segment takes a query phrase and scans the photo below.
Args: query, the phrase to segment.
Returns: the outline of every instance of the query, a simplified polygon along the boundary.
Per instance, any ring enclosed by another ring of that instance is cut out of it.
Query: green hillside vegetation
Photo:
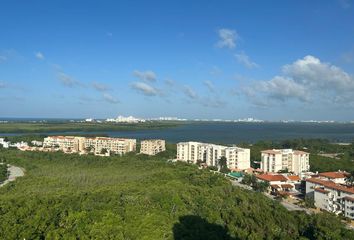
[[[7,169],[7,165],[5,164],[0,164],[0,184],[6,180],[7,178],[8,173]]]
[[[320,171],[318,172],[331,171],[344,170],[350,172],[354,172],[354,145],[342,145],[334,144],[324,139],[293,139],[295,140],[273,141],[261,141],[251,145],[246,143],[240,145],[251,148],[251,160],[252,162],[261,160],[261,151],[266,149],[279,148],[291,148],[306,151],[310,153],[310,161],[311,171]],[[336,159],[327,157],[319,156],[320,153],[340,153],[339,158],[340,159]],[[256,164],[252,166],[257,167]]]
[[[19,122],[0,123],[0,133],[34,133],[57,132],[85,132],[108,131],[126,131],[155,129],[159,129],[179,126],[182,123],[176,122],[165,122],[153,121],[155,122],[135,123],[130,124],[126,123],[93,123],[81,122],[53,122],[41,123]]]
[[[9,163],[26,169],[26,175],[0,189],[0,239],[153,239],[314,239],[354,239],[354,233],[345,229],[337,218],[329,214],[309,216],[301,212],[289,212],[277,202],[268,199],[260,193],[240,189],[231,185],[225,178],[205,170],[199,170],[196,166],[165,161],[169,158],[175,156],[175,149],[169,145],[168,151],[153,157],[142,155],[128,154],[122,157],[114,156],[109,158],[90,156],[66,155],[59,153],[22,152],[14,150],[0,149],[0,156]]]

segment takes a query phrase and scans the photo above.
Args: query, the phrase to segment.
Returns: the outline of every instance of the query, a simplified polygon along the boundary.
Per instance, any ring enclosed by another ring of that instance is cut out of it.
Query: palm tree
[[[219,164],[220,169],[228,167],[227,166],[227,161],[226,157],[222,156],[218,161],[218,166]]]

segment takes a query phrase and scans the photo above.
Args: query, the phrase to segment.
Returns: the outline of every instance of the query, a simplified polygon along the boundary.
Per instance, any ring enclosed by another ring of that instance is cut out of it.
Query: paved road
[[[231,181],[232,185],[240,187],[248,190],[252,190],[252,187],[248,186],[249,185],[242,184],[236,181]]]
[[[10,166],[8,167],[9,175],[8,179],[3,182],[0,186],[1,187],[9,183],[10,182],[15,181],[17,177],[21,177],[24,176],[24,170],[22,168],[14,166]]]
[[[312,211],[308,209],[301,207],[297,205],[293,204],[283,201],[280,202],[287,210],[292,211],[304,211],[308,214],[312,214]]]

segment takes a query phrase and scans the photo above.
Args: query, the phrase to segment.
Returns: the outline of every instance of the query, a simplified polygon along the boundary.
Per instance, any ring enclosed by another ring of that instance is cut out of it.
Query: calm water
[[[200,141],[218,143],[225,143],[227,144],[243,142],[255,142],[261,140],[278,140],[300,138],[325,138],[332,141],[343,142],[354,141],[354,124],[332,123],[251,123],[193,123],[179,126],[180,127],[157,130],[123,131],[97,132],[87,134],[104,134],[113,137],[125,137],[141,139],[158,138],[166,139],[169,142],[192,141]],[[68,134],[70,133],[44,133],[50,135]],[[0,134],[1,135],[12,135],[10,134]],[[70,134],[75,134],[71,131]]]

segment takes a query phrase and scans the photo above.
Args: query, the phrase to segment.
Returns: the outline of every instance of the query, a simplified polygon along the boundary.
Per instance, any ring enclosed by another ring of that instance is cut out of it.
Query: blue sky
[[[302,120],[313,119],[354,120],[354,0],[274,1],[74,1],[29,1],[3,0],[0,5],[0,117],[49,117],[76,118],[89,117],[100,118],[113,117],[119,114],[143,117],[173,116],[187,118],[212,118],[233,119],[251,117],[269,120],[289,119]]]

